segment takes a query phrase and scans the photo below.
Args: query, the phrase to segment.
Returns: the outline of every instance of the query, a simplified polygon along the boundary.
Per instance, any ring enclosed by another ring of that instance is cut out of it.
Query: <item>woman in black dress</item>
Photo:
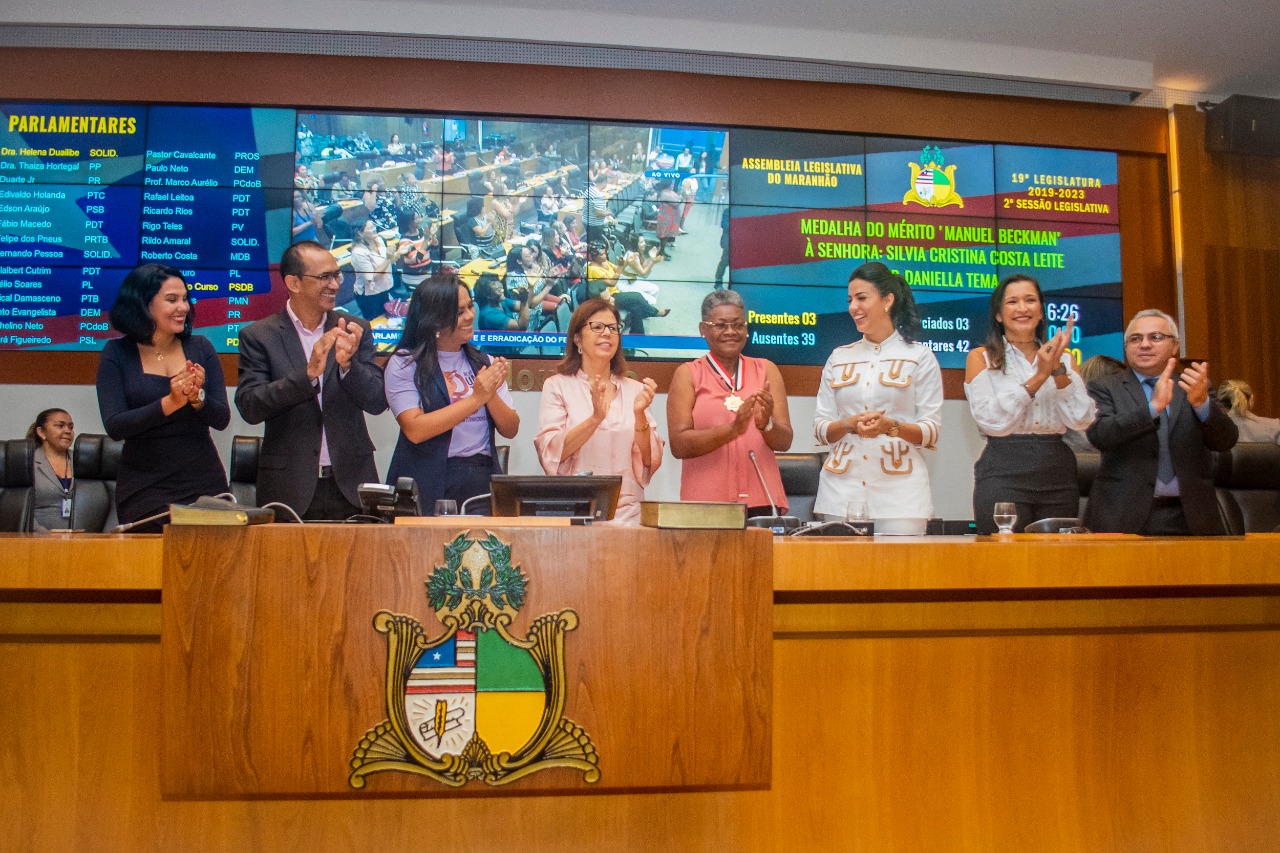
[[[230,415],[221,365],[211,343],[204,336],[192,335],[193,313],[186,282],[176,268],[147,263],[132,270],[125,278],[108,316],[113,327],[125,337],[108,341],[103,350],[96,383],[102,420],[111,438],[124,441],[117,481],[117,510],[120,523],[128,523],[167,511],[170,503],[188,503],[203,495],[217,495],[228,491],[225,472],[209,431],[228,427]],[[134,529],[143,532],[160,532],[163,519]]]

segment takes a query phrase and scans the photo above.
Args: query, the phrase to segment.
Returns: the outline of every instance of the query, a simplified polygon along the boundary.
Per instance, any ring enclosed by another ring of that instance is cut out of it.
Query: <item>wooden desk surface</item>
[[[407,847],[444,838],[473,849],[578,850],[881,850],[890,851],[1271,850],[1280,831],[1280,559],[1280,535],[1239,539],[1143,541],[1042,537],[983,540],[775,541],[773,770],[771,791],[453,800],[409,799],[175,802],[160,796],[162,679],[158,616],[147,633],[100,623],[99,636],[84,637],[85,612],[62,624],[46,618],[77,607],[109,612],[160,605],[96,604],[11,604],[0,605],[0,723],[10,797],[0,798],[0,818],[20,849],[343,851],[362,843]],[[0,591],[52,596],[60,584],[159,588],[159,537],[12,537],[0,538]]]
[[[967,537],[776,538],[774,550],[774,585],[776,601],[811,593],[888,593],[960,590],[1089,590],[1271,586],[1280,588],[1280,534],[1261,534],[1230,538],[1153,538],[1101,535],[1023,535]]]

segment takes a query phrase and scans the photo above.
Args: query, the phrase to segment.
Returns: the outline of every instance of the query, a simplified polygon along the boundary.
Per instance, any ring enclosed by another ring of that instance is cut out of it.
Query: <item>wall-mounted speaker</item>
[[[1240,95],[1232,95],[1206,111],[1206,149],[1211,151],[1276,157],[1280,155],[1280,100]]]

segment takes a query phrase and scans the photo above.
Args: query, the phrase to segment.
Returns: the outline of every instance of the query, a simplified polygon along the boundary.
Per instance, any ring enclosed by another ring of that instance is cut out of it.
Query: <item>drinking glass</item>
[[[458,506],[456,501],[451,499],[440,499],[435,502],[434,514],[437,516],[458,515]]]
[[[993,520],[997,527],[999,534],[1009,534],[1013,532],[1013,527],[1017,519],[1016,506],[1014,502],[997,502],[994,506]]]
[[[847,503],[845,518],[848,521],[864,521],[869,520],[869,514],[866,500],[852,500]]]

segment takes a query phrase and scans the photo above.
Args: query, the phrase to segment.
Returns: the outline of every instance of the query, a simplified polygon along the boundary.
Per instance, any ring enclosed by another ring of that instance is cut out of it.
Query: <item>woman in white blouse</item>
[[[922,329],[910,286],[880,262],[870,262],[853,271],[848,284],[848,309],[862,339],[835,349],[824,367],[818,393],[814,424],[817,443],[832,445],[821,474],[813,512],[844,519],[850,503],[863,503],[873,518],[929,518],[932,514],[931,487],[921,449],[934,447],[938,439],[943,395],[940,369],[931,349],[915,341]]]
[[[1071,318],[1064,328],[1048,340],[1041,288],[1033,276],[1014,274],[1002,279],[990,299],[990,331],[986,345],[970,351],[966,366],[966,393],[974,419],[987,443],[975,466],[974,517],[979,533],[994,533],[993,508],[996,501],[1013,501],[1017,507],[1016,532],[1037,519],[1076,516],[1080,513],[1075,456],[1062,439],[1067,429],[1084,430],[1096,418],[1096,407],[1068,351],[1075,320]]]

